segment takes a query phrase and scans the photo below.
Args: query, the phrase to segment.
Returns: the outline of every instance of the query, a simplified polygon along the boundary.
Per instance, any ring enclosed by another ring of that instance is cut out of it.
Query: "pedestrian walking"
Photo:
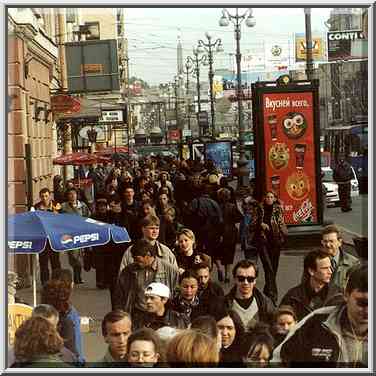
[[[263,368],[268,367],[272,354],[274,346],[274,341],[273,337],[270,332],[269,326],[263,324],[259,324],[250,332],[245,333],[241,340],[241,346],[245,354],[243,357],[243,363],[246,367],[250,367]]]
[[[155,247],[145,239],[140,239],[131,248],[133,262],[125,267],[120,273],[118,279],[114,297],[114,305],[115,309],[121,309],[130,313],[134,320],[137,321],[137,317],[142,316],[147,312],[146,307],[145,289],[151,282],[160,282],[169,287],[170,291],[174,291],[178,283],[178,279],[179,273],[177,267],[156,256]]]
[[[344,292],[348,277],[348,271],[354,266],[360,263],[359,259],[343,249],[343,240],[339,228],[335,225],[327,225],[323,230],[321,234],[322,238],[321,243],[323,247],[322,251],[328,255],[329,255],[331,261],[332,273],[331,283],[335,284],[341,288]]]
[[[196,330],[187,329],[179,333],[170,340],[167,349],[167,361],[170,367],[216,367],[219,360],[219,353],[216,341],[207,335]]]
[[[90,217],[91,213],[87,205],[83,202],[78,199],[77,190],[74,188],[69,188],[66,193],[67,201],[62,204],[62,212],[72,214],[79,215],[85,217]],[[84,282],[81,275],[82,269],[82,265],[80,260],[82,257],[82,253],[81,248],[73,251],[68,252],[68,257],[69,263],[73,270],[74,280],[74,284],[83,284]]]
[[[333,174],[333,179],[338,185],[338,193],[342,212],[347,212],[352,210],[351,205],[351,180],[355,177],[352,169],[350,163],[346,161],[345,153],[340,153],[338,157],[338,161],[334,169]]]
[[[224,308],[217,312],[215,318],[217,323],[217,327],[221,335],[221,340],[222,346],[220,352],[220,360],[219,365],[222,367],[240,367],[242,364],[243,350],[241,347],[241,339],[244,334],[244,328],[241,320],[238,314],[235,311]]]
[[[159,337],[155,331],[151,329],[147,328],[143,328],[134,332],[129,336],[127,345],[129,350],[127,359],[130,367],[149,367],[147,368],[157,367],[160,363],[163,367],[165,364],[165,352],[163,346]]]
[[[222,265],[224,265],[225,273],[224,283],[229,283],[231,279],[229,279],[231,267],[233,263],[237,244],[239,239],[238,229],[236,225],[242,220],[242,215],[235,204],[231,200],[231,191],[226,188],[220,188],[217,193],[219,204],[223,214],[223,224],[221,240],[218,249],[217,254],[220,259]]]
[[[64,346],[64,342],[62,338],[59,334],[54,325],[43,317],[31,317],[22,323],[16,331],[15,336],[14,352],[16,361],[12,367],[23,368],[65,368],[72,366],[62,360],[59,355]]]
[[[60,257],[59,253],[52,250],[48,242],[47,242],[45,250],[41,252],[38,256],[40,271],[40,277],[42,286],[50,279],[49,262],[52,270],[61,268]],[[52,199],[50,190],[48,188],[44,188],[40,190],[39,195],[40,201],[35,204],[30,210],[38,210],[47,211],[51,212],[58,213],[62,211],[62,207],[59,202]]]
[[[187,328],[189,321],[184,315],[174,310],[169,303],[171,295],[170,290],[164,283],[154,282],[147,286],[144,293],[146,302],[146,310],[145,314],[139,316],[133,323],[134,330],[145,327],[157,330],[163,327],[170,327],[179,329],[183,329]]]
[[[127,366],[127,356],[128,352],[127,341],[132,332],[132,323],[130,315],[126,312],[121,310],[115,310],[107,313],[102,320],[102,334],[104,339],[108,346],[106,353],[103,357],[96,362],[95,366],[108,368],[113,367],[123,367]]]
[[[306,276],[301,284],[290,289],[281,300],[281,305],[288,305],[292,307],[299,321],[316,309],[326,306],[337,305],[343,303],[343,296],[342,291],[336,284],[330,284],[332,275],[331,264],[329,256],[319,250],[315,250],[308,253],[304,259],[304,272]]]
[[[64,340],[65,346],[78,357],[78,362],[83,365],[85,361],[84,355],[82,349],[82,339],[80,327],[81,321],[79,313],[73,306],[71,302],[71,298],[73,290],[73,279],[71,275],[71,281],[52,279],[45,284],[42,291],[42,298],[41,300],[42,304],[48,304],[53,306],[59,313],[59,318],[58,329],[61,336]]]
[[[229,308],[236,312],[239,316],[245,330],[251,330],[258,322],[271,323],[275,310],[274,306],[271,300],[259,290],[258,290],[256,286],[258,274],[258,267],[249,260],[242,260],[237,263],[233,269],[233,276],[235,285],[225,297]]]
[[[287,235],[287,227],[284,222],[283,210],[274,193],[270,191],[267,192],[263,201],[260,206],[258,222],[257,236],[259,255],[263,266],[265,278],[265,284],[263,292],[277,305],[278,297],[278,291],[276,282],[276,278],[278,270],[281,247],[284,243]]]
[[[251,261],[257,265],[258,261],[258,251],[256,239],[256,233],[258,217],[258,208],[259,204],[252,196],[248,196],[243,198],[241,202],[241,209],[243,216],[240,222],[239,228],[240,240],[241,249],[244,254],[244,258]]]
[[[345,304],[317,309],[295,326],[291,333],[274,351],[272,362],[278,365],[283,365],[291,367],[310,367],[315,368],[322,367],[326,368],[337,367],[368,367],[368,268],[365,264],[351,270],[345,293]]]

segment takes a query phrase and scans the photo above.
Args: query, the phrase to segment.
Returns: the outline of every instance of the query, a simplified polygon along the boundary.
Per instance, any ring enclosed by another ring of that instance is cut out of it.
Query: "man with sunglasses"
[[[256,284],[258,273],[258,268],[251,260],[242,260],[237,263],[233,269],[233,274],[235,285],[226,296],[226,300],[229,308],[235,311],[241,318],[245,330],[252,330],[258,322],[263,321],[261,322],[271,323],[275,312],[275,308],[271,300],[256,288]]]
[[[274,350],[272,363],[280,363],[292,367],[322,367],[326,368],[333,367],[368,367],[368,269],[367,265],[357,266],[350,270],[350,274],[345,291],[345,303],[340,305],[321,308],[313,312],[297,324],[285,340]]]

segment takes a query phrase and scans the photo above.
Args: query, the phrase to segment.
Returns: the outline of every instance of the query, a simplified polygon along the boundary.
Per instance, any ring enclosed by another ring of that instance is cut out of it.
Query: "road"
[[[325,220],[332,221],[346,229],[347,232],[355,236],[368,236],[368,194],[364,194],[352,198],[352,211],[348,212],[342,212],[340,207],[329,208],[325,208],[324,212],[324,216]]]

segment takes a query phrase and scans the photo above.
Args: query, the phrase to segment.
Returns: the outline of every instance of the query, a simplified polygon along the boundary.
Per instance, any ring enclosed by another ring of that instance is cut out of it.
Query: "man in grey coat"
[[[348,276],[348,271],[354,266],[360,263],[360,260],[356,257],[345,251],[341,248],[342,246],[343,240],[341,236],[340,231],[336,225],[327,225],[323,230],[321,234],[322,238],[321,242],[323,247],[322,251],[330,256],[332,269],[332,273],[331,284],[335,284],[343,290],[344,290],[347,282]]]
[[[123,310],[130,313],[134,321],[137,321],[139,316],[143,316],[147,312],[146,305],[145,290],[148,285],[153,282],[158,282],[162,283],[168,287],[170,291],[174,291],[179,279],[179,273],[178,268],[156,256],[154,247],[147,240],[140,239],[132,247],[132,254],[134,262],[124,268],[120,273],[114,296],[114,308]]]

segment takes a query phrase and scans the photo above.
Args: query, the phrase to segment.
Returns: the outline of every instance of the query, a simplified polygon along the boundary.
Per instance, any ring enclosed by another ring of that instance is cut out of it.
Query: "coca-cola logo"
[[[310,200],[309,199],[305,199],[307,200],[304,200],[301,206],[297,211],[293,213],[293,218],[295,222],[306,222],[312,215],[313,209],[314,209],[312,204]]]

